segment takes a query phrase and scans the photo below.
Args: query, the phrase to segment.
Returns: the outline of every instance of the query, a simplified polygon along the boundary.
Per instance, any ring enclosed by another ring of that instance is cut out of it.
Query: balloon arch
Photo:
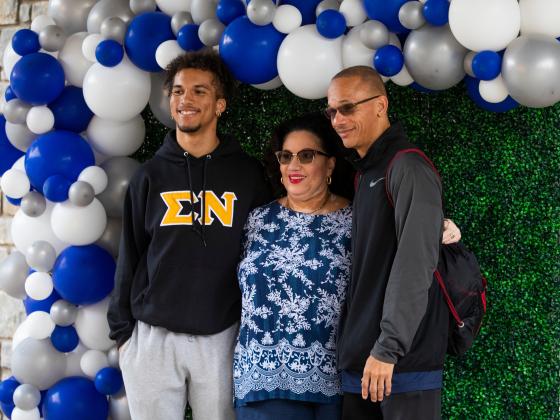
[[[81,418],[122,420],[130,418],[115,345],[108,337],[107,305],[112,286],[120,233],[123,198],[128,182],[140,163],[128,157],[141,147],[146,129],[140,113],[148,104],[158,120],[172,128],[169,106],[163,87],[162,69],[178,54],[207,47],[217,49],[239,81],[266,90],[284,86],[295,95],[309,99],[324,98],[330,78],[344,68],[356,65],[372,66],[388,81],[428,92],[447,89],[464,80],[469,97],[484,109],[501,113],[517,106],[548,107],[560,101],[560,8],[558,0],[322,0],[250,0],[50,0],[47,15],[36,16],[29,29],[18,30],[3,54],[3,66],[10,79],[0,117],[0,187],[11,203],[20,206],[11,226],[16,250],[0,264],[0,289],[23,301],[28,315],[13,337],[12,371],[14,376],[0,383],[0,408],[14,420]]]

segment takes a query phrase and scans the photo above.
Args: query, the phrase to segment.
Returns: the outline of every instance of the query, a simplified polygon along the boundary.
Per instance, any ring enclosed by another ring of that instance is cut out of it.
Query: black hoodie
[[[124,203],[123,230],[113,292],[108,313],[111,338],[121,345],[131,336],[136,320],[176,332],[203,335],[219,333],[240,319],[240,293],[236,277],[236,268],[240,255],[242,230],[249,211],[271,200],[271,193],[261,164],[242,151],[237,141],[229,137],[221,137],[219,146],[208,155],[198,158],[191,156],[180,147],[173,129],[166,137],[164,143],[153,158],[142,165],[131,181]]]

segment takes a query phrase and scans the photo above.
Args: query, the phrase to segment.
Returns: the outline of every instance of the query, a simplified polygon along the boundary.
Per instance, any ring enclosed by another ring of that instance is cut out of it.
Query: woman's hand
[[[444,219],[444,229],[442,237],[442,244],[449,244],[458,242],[461,238],[461,233],[458,227],[452,220],[448,219]]]

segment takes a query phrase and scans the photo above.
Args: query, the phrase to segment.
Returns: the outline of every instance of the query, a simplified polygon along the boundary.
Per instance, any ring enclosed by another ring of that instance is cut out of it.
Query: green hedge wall
[[[389,93],[392,120],[401,120],[411,139],[426,151],[441,172],[444,187],[446,214],[461,227],[464,241],[476,254],[488,280],[488,312],[478,340],[472,350],[464,358],[449,358],[446,365],[443,402],[444,417],[456,419],[539,419],[559,418],[560,361],[558,344],[560,336],[558,309],[560,301],[559,275],[560,189],[560,105],[542,110],[520,108],[501,114],[482,111],[468,99],[462,86],[438,94],[424,94],[390,84]],[[323,108],[326,101],[308,101],[296,97],[283,88],[268,92],[259,91],[249,86],[241,86],[238,95],[220,122],[221,130],[236,135],[249,153],[260,157],[274,125],[290,116]],[[136,157],[141,160],[151,156],[160,144],[166,131],[146,110],[144,115],[148,122],[147,141]]]

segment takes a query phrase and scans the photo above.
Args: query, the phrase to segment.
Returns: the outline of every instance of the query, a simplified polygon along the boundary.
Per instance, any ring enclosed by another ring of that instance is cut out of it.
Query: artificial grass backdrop
[[[560,189],[560,105],[540,110],[521,107],[501,115],[481,110],[468,98],[463,88],[459,87],[437,94],[424,94],[388,83],[391,117],[402,122],[412,140],[432,158],[442,176],[446,214],[461,227],[464,242],[477,256],[488,281],[488,312],[476,344],[464,358],[448,358],[445,373],[443,408],[445,418],[491,419],[538,419],[559,418],[559,345],[558,309],[560,301],[559,275]],[[220,131],[234,134],[250,154],[261,157],[272,129],[279,122],[291,116],[321,109],[327,101],[308,101],[296,97],[283,88],[265,92],[241,85],[238,95],[220,122]],[[135,157],[141,160],[151,156],[161,143],[166,130],[145,110],[148,127],[146,143]]]

